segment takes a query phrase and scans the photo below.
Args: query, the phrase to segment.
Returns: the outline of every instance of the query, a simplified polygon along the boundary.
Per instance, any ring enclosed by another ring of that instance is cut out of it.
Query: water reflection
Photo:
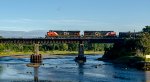
[[[78,62],[78,72],[79,76],[78,79],[79,77],[79,82],[83,82],[84,72],[84,62]]]
[[[78,67],[79,75],[84,75],[84,68],[83,67],[84,63],[78,63]]]
[[[34,82],[39,82],[38,76],[38,72],[40,65],[39,63],[30,63],[26,65],[28,66],[26,67],[33,67],[34,69]]]
[[[3,71],[3,67],[4,66],[0,65],[0,75]]]
[[[145,71],[145,82],[150,82],[150,71]]]
[[[34,82],[38,82],[38,71],[39,67],[34,67]]]

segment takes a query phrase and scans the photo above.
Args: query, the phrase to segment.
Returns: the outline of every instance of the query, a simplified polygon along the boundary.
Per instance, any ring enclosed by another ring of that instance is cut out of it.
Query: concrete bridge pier
[[[34,44],[34,54],[31,55],[30,60],[31,63],[42,63],[42,56],[43,55],[39,54],[39,44],[37,43],[38,44]]]
[[[34,44],[34,53],[35,55],[39,55],[39,44]]]
[[[83,42],[79,42],[78,57],[75,58],[75,61],[78,62],[86,62],[86,57],[84,55],[84,43]]]

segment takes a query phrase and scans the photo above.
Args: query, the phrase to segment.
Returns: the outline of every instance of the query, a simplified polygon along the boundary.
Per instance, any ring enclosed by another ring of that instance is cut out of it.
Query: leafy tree
[[[112,60],[115,59],[125,56],[139,56],[146,55],[150,54],[150,26],[145,26],[145,28],[143,28],[143,33],[141,33],[139,38],[137,39],[125,39],[127,40],[122,43],[116,43],[112,46],[114,47],[108,48],[106,48],[105,51],[103,58],[112,59]]]
[[[0,36],[0,39],[4,37]]]
[[[138,41],[134,39],[127,39],[129,40],[124,41],[126,42],[114,43],[113,47],[107,47],[105,48],[105,52],[103,56],[103,58],[112,59],[112,60],[115,59],[120,58],[118,57],[131,56],[135,56],[136,55],[136,51],[138,47],[137,41],[138,43]]]
[[[68,50],[68,45],[65,43],[61,44],[59,44],[59,50],[64,51]]]
[[[24,52],[33,51],[34,51],[34,47],[29,45],[24,45],[23,48]]]
[[[0,44],[0,52],[4,51],[5,50],[5,46],[2,44]]]
[[[145,28],[143,28],[143,32],[147,32],[150,33],[150,26],[145,26]]]
[[[68,46],[65,42],[63,45],[63,50],[66,50],[64,51],[68,50]]]
[[[150,33],[143,33],[141,34],[140,43],[140,48],[144,55],[149,54],[150,54]]]
[[[69,43],[68,46],[68,50],[71,51],[77,51],[78,49],[78,44],[76,43]]]

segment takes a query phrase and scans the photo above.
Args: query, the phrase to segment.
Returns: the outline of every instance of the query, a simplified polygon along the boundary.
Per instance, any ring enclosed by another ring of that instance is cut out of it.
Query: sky
[[[141,31],[146,25],[150,25],[150,0],[0,0],[0,30],[15,31],[22,31],[43,30],[77,30],[84,31],[82,30],[103,31],[107,30],[106,31],[110,30],[118,32],[131,31]]]

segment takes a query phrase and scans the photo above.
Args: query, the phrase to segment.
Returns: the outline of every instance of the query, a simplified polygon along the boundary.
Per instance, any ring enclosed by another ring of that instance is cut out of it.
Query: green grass
[[[56,50],[52,51],[44,51],[46,52],[42,51],[38,52],[43,55],[66,55],[70,54],[68,55],[78,54],[78,51],[61,51]],[[34,53],[30,51],[31,52],[18,52],[12,51],[9,51],[5,52],[0,52],[0,56],[7,56],[20,55],[30,55]],[[104,54],[104,51],[94,51],[96,52],[92,51],[84,51],[84,54]]]

